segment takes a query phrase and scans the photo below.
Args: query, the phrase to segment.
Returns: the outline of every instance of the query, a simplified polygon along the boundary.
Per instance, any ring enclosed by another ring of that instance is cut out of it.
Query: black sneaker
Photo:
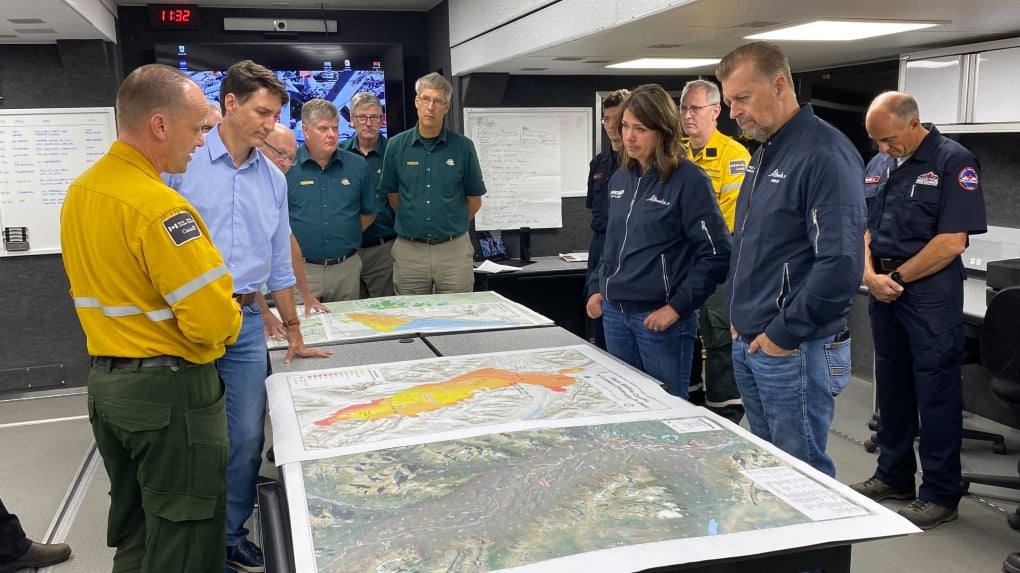
[[[227,565],[235,569],[240,572],[251,573],[263,573],[265,570],[263,553],[261,549],[249,540],[243,540],[239,545],[226,547]]]
[[[917,499],[905,507],[899,510],[898,514],[906,518],[919,528],[923,530],[929,530],[941,524],[953,521],[957,519],[958,513],[957,509],[945,507],[926,500]]]
[[[875,501],[881,501],[886,499],[905,500],[913,500],[917,496],[913,490],[897,490],[888,484],[877,478],[870,478],[864,481],[850,485],[851,489]]]
[[[1020,573],[1020,552],[1014,552],[1009,555],[1006,559],[1003,564],[1003,571],[1006,573]]]

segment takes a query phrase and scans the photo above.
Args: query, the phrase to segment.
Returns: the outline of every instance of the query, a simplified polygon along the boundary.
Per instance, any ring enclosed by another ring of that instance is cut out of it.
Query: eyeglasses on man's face
[[[681,115],[685,115],[689,112],[695,115],[699,114],[702,110],[717,106],[720,104],[709,104],[704,106],[687,106],[681,105],[679,108]]]
[[[264,141],[264,145],[274,153],[279,160],[284,160],[291,164],[296,163],[296,155],[292,155],[288,154],[283,150],[274,146],[267,141]]]
[[[438,107],[444,107],[449,104],[448,100],[440,98],[434,98],[427,96],[417,96],[417,98],[421,103],[424,107],[428,107],[434,103]]]
[[[382,115],[356,115],[352,118],[358,123],[364,124],[369,122],[374,123],[381,123]]]

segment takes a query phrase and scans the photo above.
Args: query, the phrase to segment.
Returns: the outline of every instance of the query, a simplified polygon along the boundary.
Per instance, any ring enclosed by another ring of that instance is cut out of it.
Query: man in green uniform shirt
[[[432,73],[417,79],[415,103],[418,115],[418,125],[392,138],[387,144],[379,191],[385,194],[396,213],[395,228],[398,238],[392,248],[394,290],[397,295],[467,292],[473,290],[473,248],[467,233],[470,222],[481,206],[481,197],[486,192],[474,144],[468,139],[443,127],[443,120],[450,104],[452,85],[438,73]]]
[[[310,292],[322,302],[328,302],[358,299],[360,291],[361,260],[356,251],[361,244],[362,232],[374,220],[379,201],[367,163],[362,157],[338,148],[339,113],[331,102],[317,98],[303,104],[301,112],[305,143],[298,148],[296,161],[287,173],[289,214],[292,232],[300,247]]]
[[[374,222],[363,232],[361,246],[358,251],[362,262],[361,281],[361,298],[393,296],[392,272],[393,262],[391,251],[396,235],[394,228],[394,213],[385,197],[381,195],[379,211]],[[352,97],[349,105],[352,123],[356,130],[356,136],[340,144],[341,148],[364,157],[368,164],[373,179],[372,186],[378,192],[387,140],[380,132],[385,118],[380,100],[373,93],[361,92]]]

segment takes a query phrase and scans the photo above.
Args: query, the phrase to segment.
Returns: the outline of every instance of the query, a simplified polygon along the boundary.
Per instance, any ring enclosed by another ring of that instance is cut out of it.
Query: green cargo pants
[[[706,352],[704,383],[705,387],[705,407],[737,424],[744,416],[744,409],[733,371],[732,360],[732,342],[728,309],[726,305],[726,295],[729,285],[728,281],[717,287],[715,291],[706,301],[700,309],[700,327],[701,335]]]
[[[225,472],[228,449],[224,387],[213,364],[166,367],[142,367],[136,359],[130,367],[92,366],[88,381],[88,412],[96,441],[111,483],[107,543],[117,549],[112,572],[173,573],[221,573],[225,563]]]

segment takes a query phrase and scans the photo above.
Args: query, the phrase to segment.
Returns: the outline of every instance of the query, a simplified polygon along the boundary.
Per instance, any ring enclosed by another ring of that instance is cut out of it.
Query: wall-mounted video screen
[[[340,137],[345,140],[355,135],[348,103],[357,92],[368,91],[377,96],[383,104],[382,134],[396,133],[404,129],[402,51],[399,44],[278,44],[270,43],[226,44],[156,44],[156,61],[182,69],[202,87],[210,101],[219,101],[219,88],[225,71],[236,61],[250,59],[273,70],[287,88],[291,100],[281,111],[280,122],[292,129],[299,143],[304,141],[300,120],[300,109],[304,102],[314,98],[327,99],[336,105],[341,114]]]

